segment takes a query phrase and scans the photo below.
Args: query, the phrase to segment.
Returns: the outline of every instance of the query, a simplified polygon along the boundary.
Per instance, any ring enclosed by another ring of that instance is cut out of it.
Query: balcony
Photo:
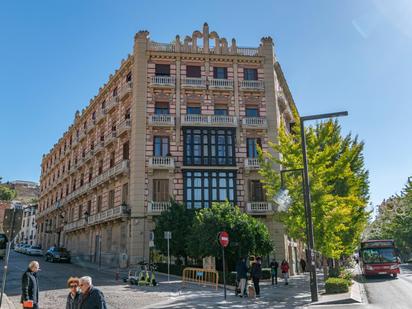
[[[68,202],[83,195],[87,193],[90,188],[90,183],[87,183],[85,184],[74,191],[67,195],[66,200],[66,202]]]
[[[129,210],[128,212],[127,206],[124,205],[108,209],[104,211],[93,215],[88,217],[87,224],[92,225],[110,221],[124,217],[128,217]]]
[[[149,168],[154,169],[164,169],[173,170],[175,166],[173,157],[153,157],[149,158]]]
[[[119,100],[118,96],[115,96],[111,98],[110,99],[107,103],[106,106],[106,111],[109,113],[113,111],[117,106]]]
[[[100,141],[95,145],[94,150],[94,152],[96,155],[101,152],[104,148],[104,142]]]
[[[242,119],[242,127],[250,129],[267,129],[267,119],[264,117],[246,117]]]
[[[258,158],[245,158],[244,164],[244,168],[247,170],[256,170],[260,168],[260,166]]]
[[[225,79],[217,79],[211,78],[213,79],[209,79],[209,87],[210,89],[223,90],[233,90],[233,80]]]
[[[120,175],[124,173],[128,173],[129,171],[129,161],[127,160],[123,160],[117,164],[100,175],[99,175],[93,179],[90,183],[90,188],[93,188],[102,184],[106,182],[110,179]]]
[[[153,215],[160,215],[161,213],[169,208],[171,204],[170,202],[159,202],[152,201],[148,202],[148,214]]]
[[[79,136],[77,138],[78,142],[81,142],[86,136],[86,130],[80,130],[79,132]]]
[[[273,213],[274,210],[271,203],[269,202],[248,202],[247,205],[247,212],[250,214],[268,214]]]
[[[65,232],[69,232],[80,229],[84,228],[86,225],[86,220],[83,218],[76,221],[65,225],[63,229]]]
[[[181,82],[181,86],[182,88],[195,89],[205,89],[206,87],[206,80],[203,78],[196,78],[186,77],[182,77]]]
[[[96,120],[94,119],[92,119],[90,123],[89,123],[87,127],[86,132],[89,133],[95,128]]]
[[[125,133],[129,131],[130,131],[131,127],[131,119],[125,119],[119,124],[117,129],[118,135],[119,137],[123,135]]]
[[[104,143],[106,147],[107,146],[111,144],[115,141],[117,137],[117,133],[116,131],[112,131],[112,132],[107,135],[106,135]]]
[[[125,98],[132,93],[132,81],[128,82],[121,87],[119,91],[119,99],[121,100]]]
[[[263,91],[264,89],[264,84],[262,80],[244,80],[240,81],[240,90],[247,91]]]
[[[84,163],[86,163],[92,159],[94,155],[94,149],[92,150],[91,148],[85,155],[82,159]]]
[[[96,124],[98,124],[102,122],[105,119],[107,112],[105,108],[103,109],[101,109],[97,112],[96,117]]]
[[[175,124],[175,117],[169,114],[155,114],[149,116],[149,125],[154,126],[174,126]]]
[[[189,115],[183,115],[182,120],[182,126],[206,126],[227,127],[237,127],[237,118],[233,116],[213,115],[212,115],[187,114]]]
[[[175,86],[175,77],[171,76],[153,76],[151,79],[151,81],[150,86],[154,87],[169,88],[174,88]]]

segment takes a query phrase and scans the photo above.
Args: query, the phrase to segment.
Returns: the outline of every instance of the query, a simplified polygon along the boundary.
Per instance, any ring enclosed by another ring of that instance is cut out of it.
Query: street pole
[[[308,172],[308,165],[306,145],[306,139],[304,127],[304,122],[306,121],[337,117],[343,116],[347,116],[349,112],[345,111],[341,112],[313,115],[302,117],[300,117],[301,146],[302,150],[303,161],[304,189],[304,206],[306,215],[307,225],[307,236],[308,256],[310,271],[310,280],[311,298],[312,302],[318,301],[318,292],[316,270],[314,248],[314,237],[312,217],[311,209],[310,188],[310,184]]]
[[[223,274],[224,290],[224,299],[226,300],[227,295],[226,290],[226,278],[225,261],[225,250],[224,246],[222,246],[222,250],[223,266]]]
[[[167,238],[167,244],[168,260],[168,283],[170,280],[170,240],[171,239]]]
[[[4,264],[4,270],[3,274],[1,291],[0,298],[0,309],[2,305],[2,301],[6,283],[7,274],[8,268],[9,256],[11,248],[11,245],[14,239],[13,237],[15,218],[15,208],[13,208],[12,218],[11,231],[10,236],[10,240],[7,244],[6,249],[6,256]]]
[[[101,250],[102,252],[101,246],[102,242],[101,237],[101,235],[99,235],[99,272],[101,269]]]
[[[308,256],[309,260],[308,262],[310,269],[310,282],[311,298],[312,302],[318,301],[318,292],[316,270],[314,258],[314,251],[313,253],[314,245],[313,228],[311,208],[310,199],[309,185],[308,166],[307,157],[306,142],[306,138],[304,130],[304,121],[300,121],[301,137],[301,142],[303,158],[303,170],[304,192],[304,207],[306,216],[307,224],[306,223],[308,233],[307,238],[307,245],[309,253]]]

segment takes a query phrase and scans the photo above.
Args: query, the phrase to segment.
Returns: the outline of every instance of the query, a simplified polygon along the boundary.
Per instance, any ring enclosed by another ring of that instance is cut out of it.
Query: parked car
[[[19,243],[14,246],[14,251],[16,252],[20,252],[20,251],[22,244]]]
[[[71,258],[70,253],[66,248],[60,247],[52,247],[48,249],[45,255],[45,259],[46,261],[55,262],[55,261],[62,262],[66,262],[70,263]]]
[[[42,256],[43,254],[43,253],[40,246],[30,246],[30,247],[26,249],[27,254],[29,255],[33,255]]]
[[[27,250],[30,246],[29,244],[25,244],[20,247],[20,251],[18,252],[25,254],[27,254]]]

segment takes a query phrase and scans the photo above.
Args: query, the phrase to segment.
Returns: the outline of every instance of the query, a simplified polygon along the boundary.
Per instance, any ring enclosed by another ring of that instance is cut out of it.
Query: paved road
[[[331,305],[329,306],[323,305],[322,308],[333,308],[339,309],[344,308],[381,309],[412,309],[412,264],[401,264],[401,273],[396,280],[388,276],[386,277],[379,277],[369,278],[364,281],[363,280],[366,291],[369,304],[365,306],[364,304],[360,305]],[[320,305],[315,307],[320,308]]]

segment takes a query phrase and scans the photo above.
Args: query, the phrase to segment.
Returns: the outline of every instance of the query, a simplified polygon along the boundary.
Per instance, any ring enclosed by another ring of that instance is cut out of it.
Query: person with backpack
[[[288,285],[289,271],[289,265],[288,263],[284,258],[281,264],[281,270],[285,281],[285,285]]]

